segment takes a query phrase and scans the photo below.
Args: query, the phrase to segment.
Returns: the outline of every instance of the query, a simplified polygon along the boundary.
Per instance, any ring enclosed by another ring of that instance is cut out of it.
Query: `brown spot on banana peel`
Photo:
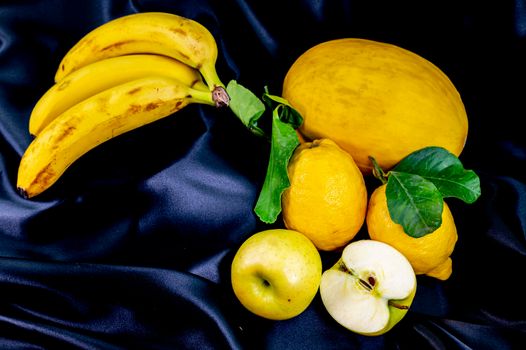
[[[53,169],[49,163],[48,165],[37,174],[33,183],[44,184],[44,187],[49,181],[49,180],[55,176],[55,173]]]
[[[126,94],[130,95],[133,95],[142,90],[142,87],[138,87],[136,88],[135,88],[127,92],[129,93]]]
[[[171,113],[174,113],[178,111],[184,107],[183,103],[185,102],[182,100],[178,100],[174,105],[172,109],[171,108]]]
[[[181,57],[175,57],[173,58],[179,59],[181,58],[186,61],[190,61],[190,57],[189,56],[185,54],[180,51],[178,51],[178,55]]]
[[[138,40],[124,40],[126,41],[121,41],[113,43],[112,44],[102,48],[99,50],[98,51],[102,52],[109,51],[120,48],[120,47],[137,41]],[[98,50],[93,50],[93,51],[97,51]]]
[[[47,188],[48,184],[55,175],[55,173],[50,163],[39,172],[35,177],[33,181],[29,185],[27,189],[22,187],[17,187],[18,192],[24,199],[28,199],[34,196],[35,193],[28,192],[28,188],[32,188],[31,187],[35,186],[43,188]]]
[[[88,36],[89,37],[82,38],[80,42],[79,41],[79,45],[90,46],[95,39],[96,38],[92,37]]]
[[[58,145],[64,138],[73,133],[76,128],[77,127],[71,126],[68,127],[63,129],[62,133],[58,134],[54,141],[54,144]]]
[[[149,103],[145,106],[144,110],[146,111],[150,111],[155,109],[159,107],[161,103],[155,103],[151,102],[153,103]]]
[[[126,115],[131,115],[139,113],[145,111],[151,111],[158,108],[163,104],[166,102],[164,101],[161,101],[157,102],[151,102],[145,105],[135,104],[131,104],[128,108],[125,114]],[[175,105],[177,110],[179,107],[181,103],[182,105],[182,101],[178,101]]]
[[[169,28],[169,30],[175,34],[180,35],[185,37],[189,34],[186,31],[178,27]]]
[[[133,115],[134,114],[138,113],[142,110],[142,106],[140,105],[135,104],[131,104],[127,110],[127,114]]]

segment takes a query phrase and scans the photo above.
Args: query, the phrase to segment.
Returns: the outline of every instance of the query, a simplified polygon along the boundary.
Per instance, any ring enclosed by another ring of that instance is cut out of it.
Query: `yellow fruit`
[[[327,251],[341,248],[354,238],[364,223],[367,204],[367,193],[363,176],[351,156],[329,139],[321,139],[300,144],[289,161],[288,174],[291,184],[289,188],[282,194],[282,214],[285,226],[290,229],[301,232],[309,238],[318,249]]]
[[[385,191],[386,185],[382,185],[374,191],[370,198],[367,213],[366,220],[368,232],[371,239],[384,242],[399,250],[410,262],[416,274],[424,274],[441,280],[445,280],[449,278],[452,272],[452,261],[450,257],[454,249],[458,236],[452,213],[444,201],[442,217],[442,223],[440,227],[431,233],[419,238],[415,238],[408,235],[404,232],[402,226],[392,221],[388,209]]]
[[[368,157],[373,155],[384,170],[388,170],[408,154],[427,146],[441,146],[458,156],[463,149],[467,137],[468,123],[466,112],[459,93],[448,77],[432,63],[417,54],[390,44],[361,39],[348,38],[324,42],[304,52],[290,68],[284,80],[282,96],[305,118],[299,131],[309,139],[330,138],[352,155],[356,163],[365,174],[370,173],[371,165]]]
[[[251,236],[240,246],[233,259],[231,266],[231,282],[234,293],[242,305],[256,315],[273,320],[283,320],[295,317],[302,313],[310,305],[318,290],[322,273],[322,262],[319,252],[309,239],[299,232],[281,229],[270,229],[255,233]]]

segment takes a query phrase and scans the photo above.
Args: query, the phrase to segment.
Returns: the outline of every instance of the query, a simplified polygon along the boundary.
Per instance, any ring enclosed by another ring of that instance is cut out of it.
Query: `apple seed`
[[[364,280],[360,278],[358,279],[361,286],[362,285],[366,290],[371,291],[375,285],[376,281],[374,277],[373,276],[369,276],[367,281]],[[354,271],[346,266],[343,260],[341,260],[338,267],[340,271],[347,273],[351,274],[350,275],[354,276],[356,275]]]

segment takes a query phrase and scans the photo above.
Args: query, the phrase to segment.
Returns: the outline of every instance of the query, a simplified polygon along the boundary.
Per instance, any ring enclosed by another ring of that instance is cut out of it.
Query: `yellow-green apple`
[[[256,315],[273,320],[282,320],[291,318],[300,314],[310,305],[318,290],[322,272],[322,264],[320,254],[312,242],[304,235],[296,231],[284,229],[270,229],[253,234],[240,246],[233,259],[231,267],[231,281],[234,293],[244,307]]]
[[[354,332],[365,335],[379,335],[388,331],[405,316],[415,296],[417,283],[414,271],[405,256],[393,247],[385,243],[371,240],[360,240],[348,244],[344,249],[340,258],[333,267],[323,272],[319,288],[322,301],[329,314],[341,325]]]

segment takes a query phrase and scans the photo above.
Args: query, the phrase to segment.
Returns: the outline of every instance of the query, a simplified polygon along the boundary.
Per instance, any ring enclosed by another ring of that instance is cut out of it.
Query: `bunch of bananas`
[[[89,32],[68,51],[61,62],[55,76],[55,83],[37,102],[30,116],[29,132],[35,137],[22,157],[18,170],[17,189],[24,198],[30,198],[41,193],[53,185],[72,163],[93,148],[108,140],[124,133],[172,114],[191,103],[197,103],[219,107],[229,106],[229,97],[217,74],[215,67],[218,51],[214,37],[204,26],[193,20],[172,14],[159,12],[149,12],[128,15],[108,22]]]

